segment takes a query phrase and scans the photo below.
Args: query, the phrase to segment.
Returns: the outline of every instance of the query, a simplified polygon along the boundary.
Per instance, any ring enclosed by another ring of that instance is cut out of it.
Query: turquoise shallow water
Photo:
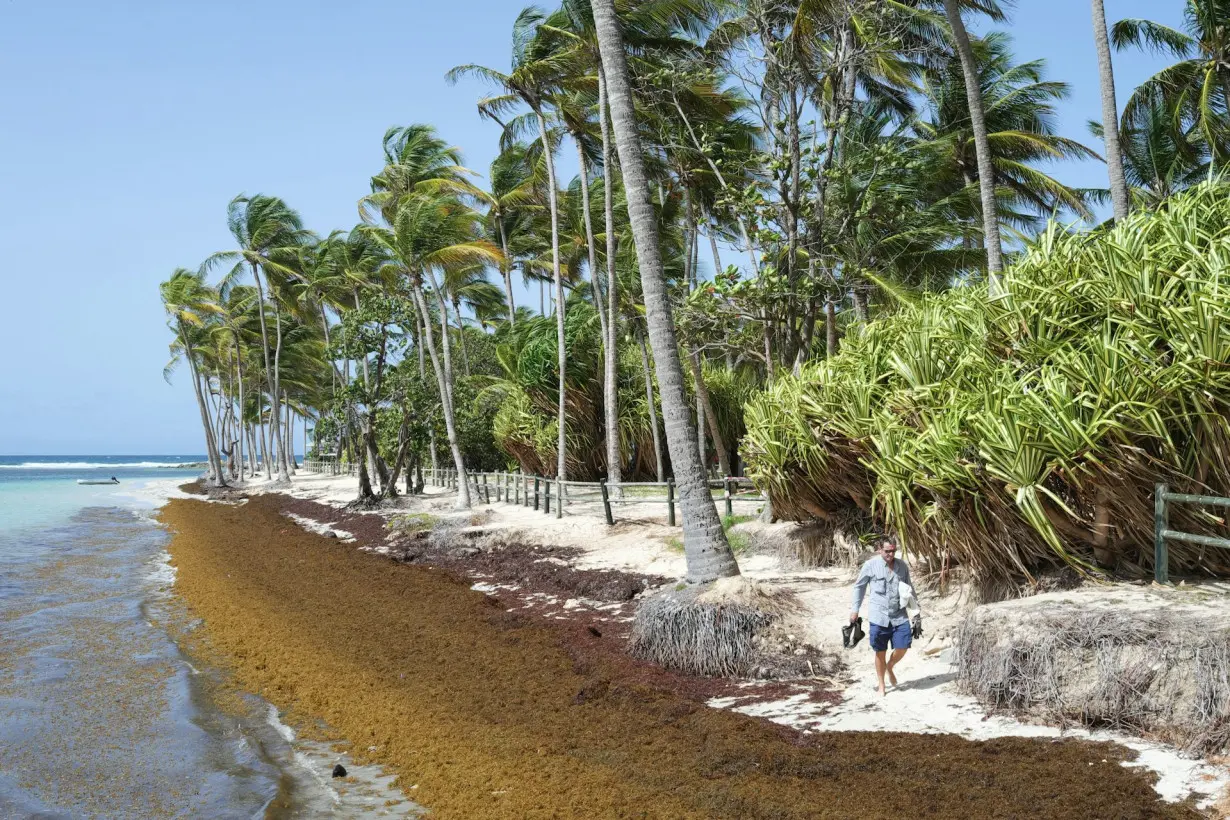
[[[192,480],[198,470],[164,465],[198,463],[195,457],[0,457],[0,750],[0,817],[260,817],[278,794],[281,775],[256,737],[236,731],[237,719],[217,708],[167,630],[175,602],[169,591],[173,575],[165,560],[166,532],[148,515],[157,504],[157,485]],[[109,486],[78,485],[76,480],[112,477],[121,483]]]
[[[150,508],[154,503],[142,494],[152,482],[164,480],[190,481],[200,474],[200,468],[182,466],[199,464],[205,460],[204,455],[103,456],[72,455],[68,456],[0,456],[0,531],[35,530],[67,522],[75,513],[87,507]],[[77,479],[96,480],[117,477],[121,483],[112,486],[78,485]]]
[[[170,537],[151,515],[171,490],[201,474],[202,455],[0,457],[0,818],[306,818],[411,816],[417,808],[404,800],[396,810],[383,806],[389,797],[402,797],[382,770],[356,765],[327,746],[296,740],[267,701],[242,693],[217,701],[223,675],[185,655],[172,636],[196,626],[172,592],[174,576],[166,549]],[[357,779],[342,792],[330,786],[332,763],[342,761]],[[77,485],[77,479],[119,478],[117,485]]]

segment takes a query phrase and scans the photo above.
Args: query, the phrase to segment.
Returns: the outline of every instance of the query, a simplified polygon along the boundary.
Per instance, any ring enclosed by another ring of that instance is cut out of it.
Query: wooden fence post
[[[725,513],[727,517],[733,517],[732,494],[732,481],[728,478],[724,478],[724,489]]]
[[[1155,583],[1164,584],[1168,583],[1168,549],[1163,533],[1168,527],[1168,516],[1165,496],[1169,490],[1167,484],[1159,483],[1155,485],[1155,513],[1154,517],[1155,531]]]
[[[538,511],[540,506],[540,477],[535,474],[534,479],[533,511]]]
[[[545,477],[544,481],[546,482],[544,497],[544,514],[550,514],[551,510],[551,479]]]
[[[673,477],[668,477],[667,486],[668,522],[669,526],[676,526],[675,499],[675,485]]]
[[[614,525],[607,483],[604,478],[600,483],[602,497],[606,521],[607,525]]]

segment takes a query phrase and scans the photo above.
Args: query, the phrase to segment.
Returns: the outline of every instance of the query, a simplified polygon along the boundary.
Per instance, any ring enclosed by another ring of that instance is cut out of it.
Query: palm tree
[[[1149,49],[1179,58],[1178,62],[1159,71],[1137,88],[1125,107],[1124,120],[1132,124],[1159,94],[1166,102],[1180,132],[1194,124],[1212,158],[1210,170],[1224,163],[1230,148],[1230,7],[1222,0],[1184,0],[1184,32],[1149,20],[1134,18],[1117,21],[1112,30],[1112,42],[1118,50],[1130,46]]]
[[[279,360],[282,344],[282,311],[278,309],[279,294],[288,281],[299,277],[295,266],[300,248],[311,238],[311,234],[304,230],[300,216],[281,199],[258,194],[250,197],[240,194],[228,204],[228,226],[238,245],[237,250],[215,253],[202,264],[202,274],[219,263],[234,262],[233,266],[224,278],[224,285],[229,285],[248,270],[252,272],[258,291],[263,358],[273,418],[278,419],[279,388]],[[275,424],[279,479],[289,481],[289,466],[280,427]],[[271,355],[265,311],[267,289],[272,302],[275,321],[276,345]]]
[[[1149,99],[1139,100],[1131,122],[1125,117],[1119,126],[1125,174],[1131,200],[1136,208],[1155,209],[1169,197],[1206,179],[1210,168],[1207,148],[1196,124],[1189,124],[1185,127],[1176,127],[1168,103],[1156,89]],[[1103,136],[1102,123],[1090,123],[1091,130],[1096,137]]]
[[[467,269],[476,264],[501,265],[503,260],[499,250],[489,242],[480,238],[482,217],[453,195],[421,193],[406,194],[398,205],[393,229],[368,228],[372,237],[385,246],[401,266],[409,281],[412,299],[421,321],[424,338],[435,370],[449,445],[459,478],[457,508],[468,508],[470,503],[464,458],[460,446],[455,419],[453,373],[448,325],[446,296],[439,283],[437,272],[447,275],[458,268]],[[434,296],[441,326],[441,347],[437,350],[431,310],[426,301],[425,284]]]
[[[515,143],[503,149],[490,166],[490,178],[491,192],[483,197],[488,207],[487,220],[489,231],[493,241],[498,241],[504,258],[500,271],[504,284],[509,324],[515,325],[516,313],[511,278],[514,259],[513,244],[521,234],[532,227],[532,209],[536,182],[533,167],[524,144]]]
[[[978,80],[997,199],[996,213],[1000,223],[1013,227],[1031,227],[1060,208],[1090,219],[1090,192],[1068,187],[1038,168],[1041,163],[1064,159],[1097,159],[1097,155],[1083,144],[1057,134],[1055,104],[1070,93],[1065,83],[1046,80],[1044,60],[1016,63],[1006,34],[992,33],[974,44]],[[935,153],[929,173],[934,178],[934,200],[952,197],[964,190],[972,191],[979,173],[975,143],[962,66],[952,57],[923,72],[920,101],[923,110],[911,121],[914,132],[928,144],[917,148]],[[885,140],[894,141],[890,111],[868,107],[861,110],[862,118],[848,130],[855,133],[878,120]],[[873,148],[882,135],[874,132],[857,136],[864,148]],[[966,209],[966,216],[978,220],[977,209]]]
[[[462,196],[481,196],[482,192],[475,188],[467,179],[474,173],[463,166],[460,149],[448,145],[437,136],[434,126],[423,124],[413,124],[408,126],[396,126],[387,130],[382,141],[385,165],[381,172],[371,178],[372,193],[359,200],[359,210],[364,222],[373,224],[378,214],[390,226],[393,221],[393,216],[402,198],[425,187],[455,193]]]
[[[301,266],[299,288],[301,297],[298,301],[305,312],[318,311],[326,349],[330,349],[332,340],[328,310],[338,311],[350,295],[348,265],[353,251],[347,233],[339,230],[333,232],[314,247],[303,249],[308,258]],[[342,375],[331,355],[329,360],[335,387]]]
[[[959,9],[959,0],[943,0],[945,12],[960,60],[964,79],[977,160],[984,240],[987,258],[988,279],[992,295],[997,295],[1002,291],[1000,279],[1003,270],[1002,251],[995,197],[995,181],[977,64]]]
[[[464,371],[467,377],[471,375],[470,362],[465,340],[465,322],[462,310],[463,302],[476,317],[480,313],[490,315],[493,303],[498,304],[501,297],[499,289],[488,280],[486,262],[482,261],[467,265],[456,265],[445,270],[442,285],[452,306],[457,328],[457,336],[462,354]],[[499,267],[507,267],[507,263],[503,261]]]
[[[1129,201],[1118,124],[1119,117],[1114,82],[1113,66],[1107,31],[1105,12],[1103,0],[1091,0],[1095,45],[1098,56],[1105,149],[1115,221],[1123,220],[1129,213]]]
[[[615,139],[634,236],[654,357],[657,368],[670,455],[680,493],[688,581],[700,584],[740,572],[726,538],[697,451],[698,443],[690,423],[678,346],[676,341],[658,241],[658,229],[642,155],[626,55],[613,0],[591,0]]]
[[[245,350],[243,338],[254,319],[255,308],[258,304],[258,295],[254,287],[236,286],[227,289],[225,294],[221,294],[219,315],[220,329],[231,337],[234,346],[237,384],[237,421],[239,432],[237,444],[240,482],[245,479],[244,438],[244,411],[245,405],[244,372]],[[255,453],[251,453],[254,462]]]
[[[198,369],[199,346],[208,343],[203,327],[206,316],[218,312],[216,291],[206,285],[203,272],[177,268],[160,287],[161,298],[168,318],[168,325],[176,335],[177,343],[171,346],[176,359],[180,354],[188,362],[205,436],[211,483],[215,486],[226,486],[225,477],[209,408],[202,387],[202,375]],[[164,374],[169,377],[170,365]]]
[[[479,101],[479,111],[498,122],[504,113],[520,103],[527,106],[537,124],[547,169],[548,201],[551,222],[552,262],[556,309],[559,378],[557,482],[557,517],[562,517],[563,483],[566,478],[566,355],[564,293],[559,251],[559,220],[553,139],[549,131],[546,116],[551,95],[569,71],[573,56],[571,52],[551,49],[538,30],[545,17],[537,8],[529,7],[521,12],[513,25],[513,70],[506,74],[483,66],[468,64],[452,68],[445,77],[451,82],[468,74],[480,77],[502,88],[505,93]],[[515,140],[518,125],[505,125],[505,132]]]

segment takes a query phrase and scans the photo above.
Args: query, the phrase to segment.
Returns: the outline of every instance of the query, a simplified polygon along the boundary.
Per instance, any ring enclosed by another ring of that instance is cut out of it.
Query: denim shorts
[[[912,645],[912,632],[909,622],[903,622],[897,625],[884,627],[874,624],[870,624],[869,643],[874,652],[885,652],[891,642],[893,650],[906,649]]]

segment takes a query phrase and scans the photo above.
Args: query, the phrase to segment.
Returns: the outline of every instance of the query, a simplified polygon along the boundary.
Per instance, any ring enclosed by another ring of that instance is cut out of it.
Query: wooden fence
[[[341,463],[333,461],[315,460],[304,460],[302,469],[306,471],[331,475],[344,475],[357,476],[358,472],[358,464],[351,462]]]
[[[472,499],[480,503],[490,504],[496,502],[516,504],[550,515],[554,505],[556,518],[562,517],[565,508],[588,508],[595,511],[600,504],[607,525],[615,524],[615,507],[631,504],[662,503],[666,504],[668,525],[676,527],[678,498],[673,477],[664,482],[592,482],[560,481],[550,477],[510,472],[466,472]],[[726,515],[733,515],[736,502],[743,508],[748,503],[763,503],[764,498],[746,477],[728,477],[709,481],[710,491],[721,490],[720,498]],[[458,490],[457,470],[441,468],[424,472],[427,483],[447,489]]]

